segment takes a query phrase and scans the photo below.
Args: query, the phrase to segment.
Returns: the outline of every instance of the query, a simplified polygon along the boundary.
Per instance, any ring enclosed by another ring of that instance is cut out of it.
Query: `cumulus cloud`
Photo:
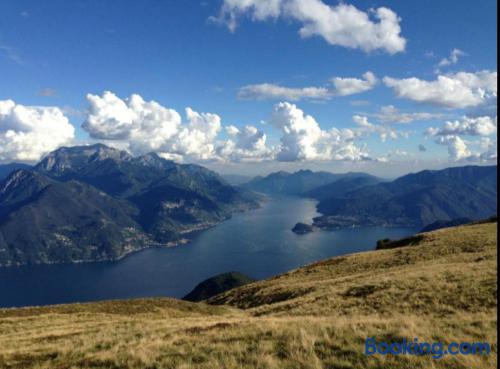
[[[346,96],[364,92],[371,90],[377,83],[377,79],[372,72],[369,71],[363,74],[363,79],[353,78],[344,78],[336,77],[332,79],[332,83],[335,87],[334,94],[337,96]]]
[[[493,97],[497,97],[497,71],[493,72],[485,70],[473,73],[462,72],[446,75],[440,75],[436,80],[432,81],[421,80],[417,78],[397,79],[386,76],[383,80],[385,85],[393,89],[397,97],[407,99],[421,103],[427,103],[450,108],[462,108],[475,107],[483,104],[487,102]]]
[[[171,137],[178,132],[181,121],[181,116],[174,110],[165,108],[159,104],[153,101],[149,102],[145,102],[141,96],[134,94],[124,101],[111,92],[107,91],[101,96],[88,94],[87,99],[89,106],[88,115],[82,127],[89,133],[92,138],[112,140],[129,139],[133,142],[138,141],[145,137],[150,138],[156,137],[156,140],[150,142],[151,149],[159,148],[163,142]]]
[[[363,141],[367,136],[376,135],[383,141],[407,136],[405,132],[398,131],[389,125],[371,123],[367,116],[357,115],[352,118],[356,126],[339,129],[334,127],[327,130],[320,127],[316,119],[290,102],[282,102],[275,105],[266,126],[277,130],[279,143],[270,146],[267,135],[263,130],[251,125],[241,126],[229,125],[223,126],[221,119],[217,114],[197,112],[187,107],[184,117],[172,109],[167,108],[154,101],[146,101],[138,95],[133,95],[126,99],[122,99],[110,92],[105,92],[101,96],[87,95],[89,106],[83,128],[94,138],[127,150],[136,155],[153,151],[166,158],[181,161],[208,161],[257,162],[273,160],[285,162],[308,161],[366,161],[372,159]],[[223,129],[227,135],[222,135]]]
[[[268,83],[244,86],[239,90],[238,95],[239,99],[254,100],[279,99],[283,99],[291,101],[295,101],[303,99],[318,100],[326,100],[338,96],[345,96],[352,95],[368,91],[374,88],[378,81],[376,77],[372,72],[368,71],[361,78],[347,78],[335,77],[331,79],[331,86],[325,87],[315,87],[293,88]]]
[[[89,94],[87,98],[89,105],[86,119],[82,126],[94,139],[103,140],[107,143],[127,150],[136,155],[144,154],[153,151],[165,158],[180,161],[201,161],[224,160],[240,161],[251,160],[264,160],[270,156],[270,150],[266,146],[266,135],[253,126],[247,126],[240,130],[234,126],[227,126],[226,130],[230,137],[228,141],[217,140],[222,130],[222,123],[219,115],[211,113],[199,113],[188,107],[185,112],[185,120],[176,110],[167,108],[154,101],[147,102],[140,96],[135,94],[126,99],[122,99],[110,92],[104,92],[102,96]]]
[[[476,117],[475,118],[465,117],[460,121],[448,121],[440,128],[430,127],[432,128],[427,129],[426,133],[431,136],[463,135],[476,136],[488,136],[497,133],[497,117],[494,118],[487,116]]]
[[[485,161],[496,160],[496,140],[492,140],[489,136],[496,134],[497,130],[497,117],[494,118],[487,116],[481,117],[465,117],[461,120],[451,121],[445,122],[441,128],[434,127],[428,128],[425,132],[426,136],[434,137],[437,144],[448,146],[449,159],[453,161]],[[466,141],[462,136],[477,137],[481,137],[480,141]],[[479,146],[482,152],[474,151],[469,148],[470,144]]]
[[[436,139],[436,143],[447,146],[450,160],[455,161],[459,161],[469,159],[471,159],[476,156],[472,154],[464,140],[458,136],[451,135],[447,136],[443,136]]]
[[[214,140],[221,129],[221,120],[218,115],[209,113],[198,113],[190,108],[186,108],[186,122],[182,121],[181,115],[176,111],[162,106],[154,101],[147,102],[140,96],[134,94],[124,101],[111,92],[106,92],[101,96],[89,94],[87,98],[89,105],[88,113],[85,121],[82,126],[94,139],[117,141],[125,141],[130,151],[135,154],[143,154],[148,152],[155,151],[165,156],[169,155],[174,158],[187,157],[198,160],[209,160],[215,156]]]
[[[352,161],[369,160],[370,158],[363,148],[356,146],[348,133],[335,128],[328,131],[322,130],[316,120],[311,116],[306,114],[300,109],[296,105],[285,102],[275,105],[270,123],[281,132],[281,143],[276,156],[277,160],[281,161],[285,161],[348,160]]]
[[[330,44],[356,49],[360,49],[366,52],[377,50],[382,50],[390,54],[394,54],[405,50],[406,40],[401,35],[400,19],[396,13],[390,9],[382,7],[365,12],[358,9],[352,5],[341,3],[335,6],[328,5],[321,0],[224,0],[219,16],[210,18],[217,22],[226,24],[231,31],[235,31],[239,17],[247,15],[254,21],[264,21],[270,19],[286,18],[294,20],[302,24],[298,34],[303,38],[315,36],[321,37]]]
[[[70,123],[68,119],[60,109],[55,107],[45,107],[25,106],[18,104],[11,100],[0,100],[0,162],[9,161],[37,161],[45,154],[56,149],[62,145],[69,144],[74,138],[74,128]]]
[[[444,136],[437,136],[435,142],[438,144],[447,146],[450,160],[453,161],[475,162],[496,161],[497,159],[497,141],[488,138],[484,138],[478,141],[467,141],[457,135],[448,135]],[[481,151],[469,149],[471,145],[478,146]]]
[[[399,137],[398,132],[394,129],[385,125],[379,125],[369,122],[368,117],[359,115],[353,115],[353,121],[360,127],[354,130],[356,136],[360,137],[373,134],[378,134],[382,142],[386,142],[389,138],[394,140]]]
[[[233,162],[250,161],[260,161],[272,159],[273,155],[272,149],[268,148],[266,143],[267,137],[265,133],[253,126],[248,125],[240,129],[234,126],[230,126],[226,127],[226,131],[231,138],[223,144],[219,151],[222,158],[226,158]]]
[[[393,123],[406,124],[411,123],[415,121],[424,121],[442,118],[443,114],[430,113],[426,112],[412,112],[410,113],[401,111],[392,105],[391,105],[381,107],[380,112],[373,114],[374,117],[381,122],[386,123]]]

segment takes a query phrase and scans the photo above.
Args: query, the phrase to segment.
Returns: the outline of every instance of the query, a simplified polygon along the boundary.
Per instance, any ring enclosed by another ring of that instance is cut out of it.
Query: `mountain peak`
[[[98,162],[110,159],[116,162],[123,162],[132,160],[132,156],[125,151],[112,148],[102,144],[95,144],[93,145],[83,146],[63,147],[56,150],[47,155],[35,168],[37,171],[57,172],[76,171],[89,163]]]
[[[157,153],[152,152],[141,156],[134,159],[135,162],[147,167],[153,167],[159,169],[164,169],[169,168],[175,165],[173,161],[167,160],[158,155]]]

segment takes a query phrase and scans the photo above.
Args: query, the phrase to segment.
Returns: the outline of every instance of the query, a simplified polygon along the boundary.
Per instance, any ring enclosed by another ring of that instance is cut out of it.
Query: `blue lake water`
[[[31,266],[27,267],[0,268],[0,307],[56,304],[99,300],[165,296],[182,297],[204,279],[227,271],[239,271],[257,279],[266,278],[325,258],[374,249],[377,240],[384,238],[396,239],[415,233],[415,228],[358,228],[330,232],[322,231],[300,236],[290,231],[298,221],[309,222],[317,215],[314,200],[295,198],[281,198],[272,200],[257,210],[238,215],[214,228],[202,232],[195,237],[191,243],[170,249],[162,248],[149,249],[133,254],[118,262]]]

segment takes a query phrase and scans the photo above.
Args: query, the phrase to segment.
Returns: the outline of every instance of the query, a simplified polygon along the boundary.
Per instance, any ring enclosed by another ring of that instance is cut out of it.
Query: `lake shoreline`
[[[190,241],[170,247],[149,247],[131,252],[119,260],[92,262],[25,265],[0,268],[0,307],[25,306],[40,306],[78,302],[143,298],[154,296],[180,298],[189,292],[200,282],[215,275],[235,270],[258,279],[268,278],[314,262],[337,256],[375,250],[377,240],[385,238],[397,239],[414,234],[416,229],[361,228],[341,230],[333,232],[317,232],[300,236],[293,233],[290,228],[298,221],[310,222],[317,214],[314,200],[300,198],[279,198],[268,201],[260,208],[234,215],[229,219],[203,230],[196,230],[184,238]]]

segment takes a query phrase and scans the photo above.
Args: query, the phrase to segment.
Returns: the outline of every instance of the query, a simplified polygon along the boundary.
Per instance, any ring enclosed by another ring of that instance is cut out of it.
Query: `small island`
[[[315,230],[313,226],[308,224],[302,223],[300,223],[300,222],[296,224],[292,230],[293,232],[297,234],[302,235],[314,232],[314,230]]]

